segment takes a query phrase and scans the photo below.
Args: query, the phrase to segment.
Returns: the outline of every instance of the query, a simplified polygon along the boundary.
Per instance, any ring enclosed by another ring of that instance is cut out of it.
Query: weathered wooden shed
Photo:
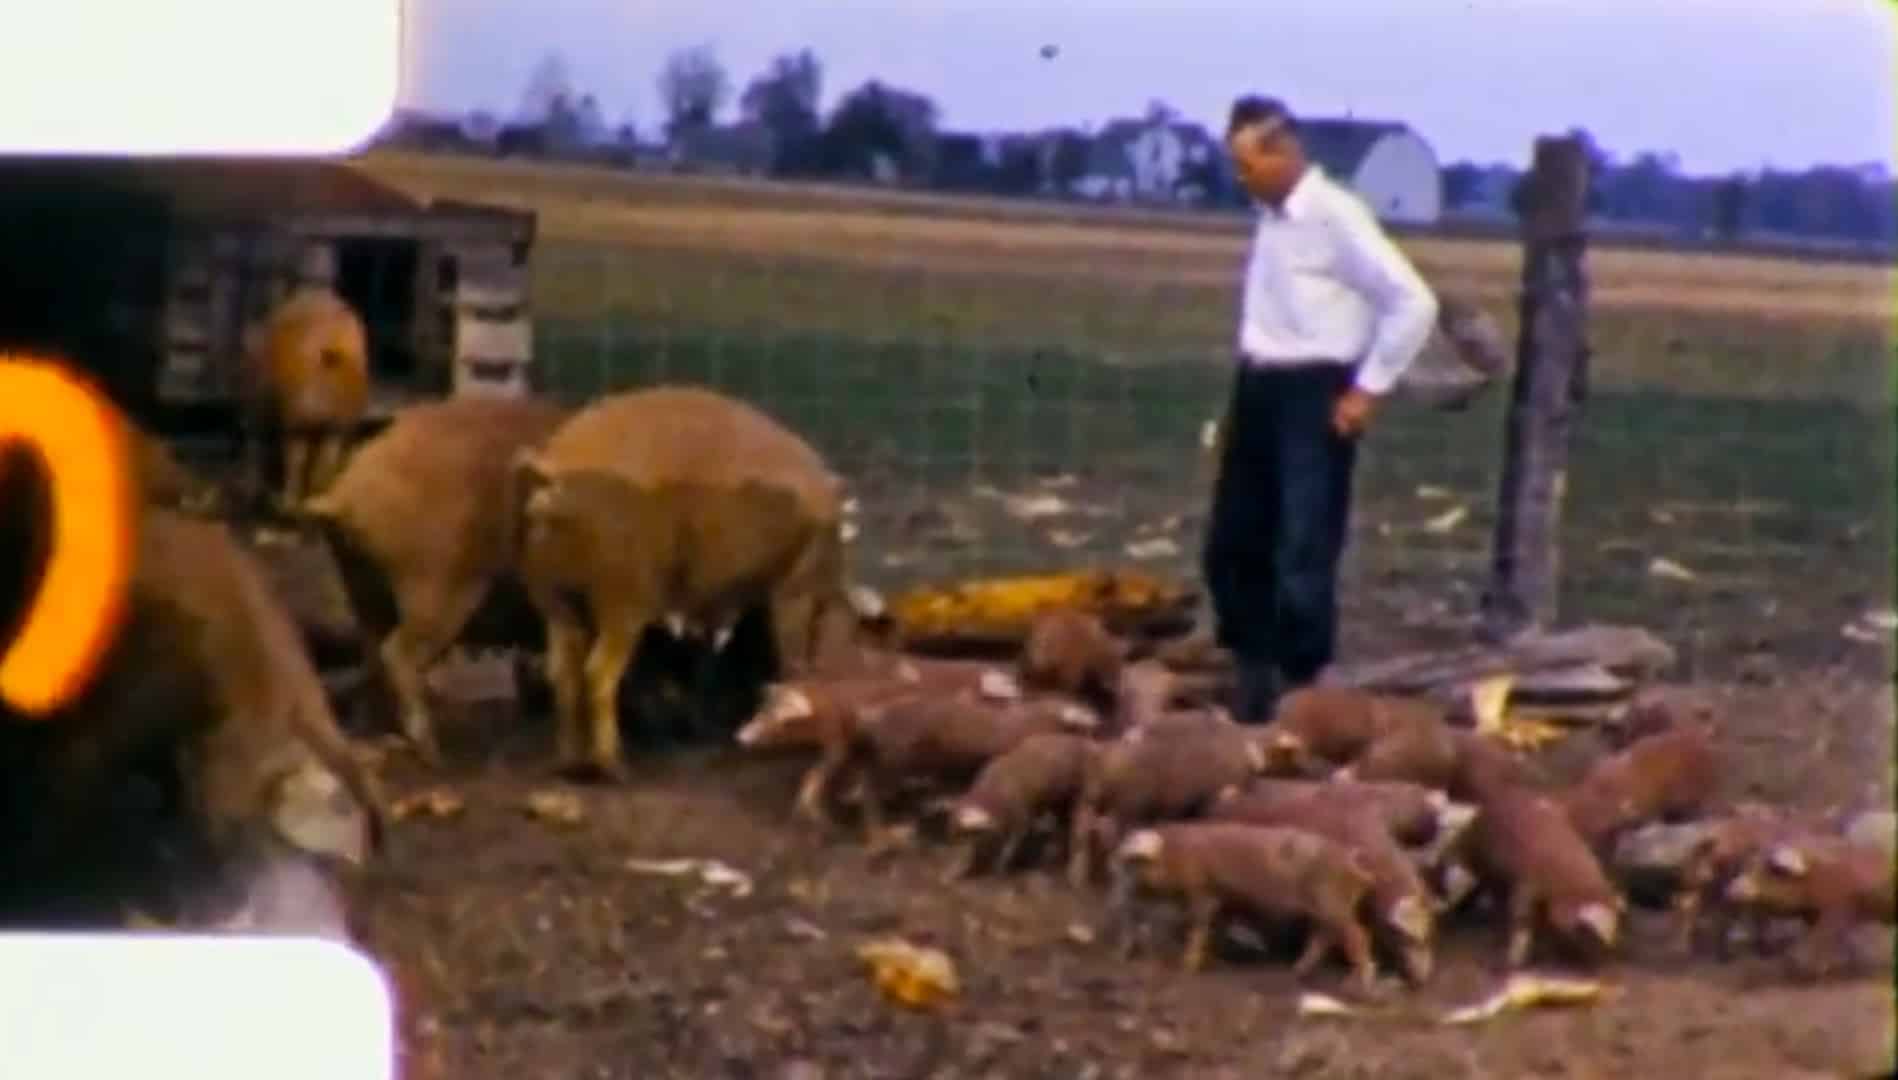
[[[284,159],[0,159],[0,346],[54,348],[95,371],[127,407],[157,426],[202,423],[233,408],[244,331],[301,276],[324,278],[362,315],[369,334],[376,401],[381,409],[410,398],[443,394],[488,375],[512,384],[532,359],[526,285],[536,222],[531,212],[443,200],[424,202],[343,162]],[[480,355],[498,342],[508,355]]]

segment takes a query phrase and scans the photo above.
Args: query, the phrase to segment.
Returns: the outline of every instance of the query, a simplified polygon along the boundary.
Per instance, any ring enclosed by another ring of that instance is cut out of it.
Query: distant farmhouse
[[[1200,204],[1216,197],[1219,188],[1230,183],[1223,147],[1207,129],[1169,115],[1151,115],[1146,118],[1113,120],[1090,139],[1084,171],[1068,185],[1069,193],[1088,199],[1123,202]],[[1309,157],[1333,177],[1359,194],[1382,220],[1408,224],[1437,223],[1444,207],[1438,159],[1426,141],[1402,123],[1323,118],[1300,120],[1301,138]]]

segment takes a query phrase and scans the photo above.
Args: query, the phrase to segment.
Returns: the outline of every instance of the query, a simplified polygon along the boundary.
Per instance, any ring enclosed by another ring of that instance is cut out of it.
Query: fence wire
[[[543,390],[569,400],[672,381],[709,385],[760,406],[812,441],[849,483],[857,506],[853,574],[884,589],[922,581],[1120,563],[1194,579],[1212,478],[1201,429],[1222,410],[1230,376],[1230,301],[1204,302],[1231,289],[1201,281],[1191,298],[1151,271],[1117,289],[1111,264],[1086,275],[1010,278],[1006,250],[995,254],[996,271],[892,265],[844,278],[833,265],[696,250],[654,254],[603,244],[545,244],[536,261],[536,365]],[[1890,352],[1882,326],[1859,319],[1771,318],[1740,308],[1631,306],[1613,298],[1628,285],[1611,260],[1596,284],[1612,299],[1591,315],[1592,384],[1575,439],[1562,538],[1562,620],[1640,623],[1671,637],[1691,673],[1775,659],[1826,664],[1866,656],[1888,673],[1880,611],[1891,606],[1894,481]],[[1499,383],[1466,412],[1444,413],[1400,400],[1384,409],[1362,455],[1343,588],[1359,619],[1429,634],[1467,631],[1488,573],[1507,386]],[[1481,298],[1514,340],[1513,295],[1493,284]],[[1425,269],[1463,288],[1456,266]]]

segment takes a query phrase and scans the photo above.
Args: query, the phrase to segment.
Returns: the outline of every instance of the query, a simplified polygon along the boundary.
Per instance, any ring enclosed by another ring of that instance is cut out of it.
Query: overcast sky
[[[1402,119],[1432,141],[1441,159],[1524,162],[1534,134],[1584,125],[1612,152],[1671,148],[1689,171],[1893,160],[1898,124],[1892,101],[1898,18],[1888,0],[1336,0],[1270,4],[1252,0],[492,0],[411,0],[405,104],[442,109],[515,109],[532,67],[551,51],[561,53],[581,90],[594,92],[610,122],[629,119],[649,133],[660,120],[655,82],[668,52],[709,41],[738,89],[778,52],[809,46],[825,65],[825,104],[871,76],[928,94],[938,103],[944,128],[985,131],[1103,122],[1162,99],[1207,126],[1219,126],[1232,95],[1247,88],[1276,93],[1302,114]],[[1059,48],[1053,60],[1040,57],[1045,43]]]

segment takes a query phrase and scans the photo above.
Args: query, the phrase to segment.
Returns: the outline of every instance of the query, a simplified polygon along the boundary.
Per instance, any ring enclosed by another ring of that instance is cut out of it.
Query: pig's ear
[[[1774,845],[1768,856],[1768,865],[1774,870],[1787,876],[1802,877],[1808,872],[1808,862],[1803,852],[1789,844]]]

